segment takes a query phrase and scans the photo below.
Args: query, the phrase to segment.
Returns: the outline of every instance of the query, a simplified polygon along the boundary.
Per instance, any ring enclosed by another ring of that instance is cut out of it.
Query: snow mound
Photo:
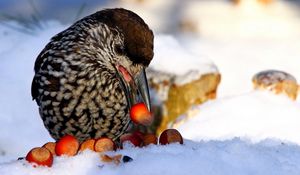
[[[0,69],[0,77],[1,81],[0,86],[0,105],[1,109],[0,116],[0,155],[1,155],[8,156],[7,159],[15,158],[26,153],[30,149],[35,146],[43,145],[45,143],[52,140],[45,128],[39,115],[37,106],[31,96],[31,84],[34,72],[33,70],[34,62],[36,57],[53,35],[64,29],[63,26],[57,23],[49,22],[48,25],[48,29],[44,31],[37,31],[35,36],[28,35],[2,26],[0,28],[0,35],[1,39],[0,46],[0,56],[1,60]],[[1,162],[2,156],[0,156],[0,160]]]
[[[300,144],[299,126],[300,120],[300,103],[292,101],[287,97],[283,95],[276,95],[267,91],[254,91],[244,94],[238,95],[209,102],[194,109],[199,111],[195,116],[190,118],[187,122],[179,126],[179,130],[186,138],[199,141],[202,140],[223,140],[230,139],[237,137],[249,139],[253,142],[257,142],[269,138]]]
[[[0,175],[28,175],[26,174],[34,175],[42,174],[45,175],[79,175],[85,174],[94,175],[102,174],[111,175],[159,175],[163,174],[168,175],[177,175],[188,174],[192,175],[207,174],[215,175],[226,174],[236,175],[249,174],[263,175],[268,174],[286,174],[295,175],[300,172],[300,147],[295,145],[287,145],[269,141],[256,144],[252,144],[236,139],[232,140],[223,142],[219,141],[201,142],[194,142],[186,140],[184,145],[174,144],[163,146],[159,146],[151,145],[145,148],[128,148],[109,154],[118,154],[127,155],[133,158],[132,162],[117,165],[101,162],[98,153],[93,153],[88,151],[71,158],[63,157],[57,157],[55,158],[53,167],[49,168],[42,167],[34,168],[24,160],[20,161],[14,161],[10,163],[0,165]]]
[[[154,46],[154,52],[155,54],[150,66],[154,70],[163,72],[177,75],[175,79],[175,83],[181,85],[179,84],[184,84],[194,80],[198,80],[203,74],[219,72],[217,68],[210,59],[207,58],[202,55],[195,55],[190,52],[179,44],[179,43],[174,37],[167,35],[159,35],[155,37]]]

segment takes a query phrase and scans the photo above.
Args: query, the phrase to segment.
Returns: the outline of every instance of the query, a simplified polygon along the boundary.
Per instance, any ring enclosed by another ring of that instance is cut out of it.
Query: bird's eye
[[[125,50],[123,46],[119,44],[116,44],[115,47],[115,52],[120,55],[121,55],[125,54]]]

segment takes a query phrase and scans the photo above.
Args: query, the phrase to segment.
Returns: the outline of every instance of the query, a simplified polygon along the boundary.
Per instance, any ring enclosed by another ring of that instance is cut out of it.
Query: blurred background
[[[112,7],[122,7],[133,10],[141,16],[151,27],[155,32],[172,33],[183,33],[196,34],[200,36],[214,38],[249,37],[264,37],[279,38],[299,35],[299,30],[300,0],[183,0],[90,0],[0,0],[0,20],[2,24],[6,21],[13,20],[28,26],[30,22],[39,26],[40,21],[49,20],[56,20],[64,24],[69,24],[87,15],[102,9]]]

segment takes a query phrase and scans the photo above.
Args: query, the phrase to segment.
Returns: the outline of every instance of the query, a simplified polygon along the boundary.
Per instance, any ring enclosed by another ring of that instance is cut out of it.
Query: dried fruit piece
[[[133,159],[131,157],[124,155],[122,159],[123,162],[126,163],[133,161]]]
[[[26,158],[24,157],[20,157],[16,159],[19,161],[20,160],[24,160]]]
[[[79,143],[77,139],[73,136],[69,135],[66,135],[60,139],[56,144],[55,150],[56,154],[56,155],[60,156],[63,155],[72,156],[76,155],[77,152],[79,147]]]
[[[94,150],[97,152],[113,151],[115,148],[116,147],[114,141],[111,139],[106,137],[102,137],[98,139],[97,139],[94,146]]]
[[[283,93],[293,100],[296,100],[298,93],[298,84],[296,78],[290,74],[289,73],[277,70],[266,70],[258,73],[253,76],[252,81],[255,89],[263,89],[268,90],[277,94]]]
[[[159,138],[159,143],[163,145],[171,143],[177,142],[181,144],[183,144],[183,139],[180,133],[175,129],[166,129],[166,130],[162,132]]]
[[[144,103],[138,103],[134,105],[133,105],[130,110],[130,117],[133,122],[137,124],[141,124],[146,126],[151,125],[154,119],[153,115],[149,111]]]
[[[88,149],[94,151],[94,147],[95,143],[96,140],[94,139],[89,139],[87,140],[82,143],[81,143],[79,151],[83,151]]]
[[[109,156],[105,154],[101,155],[101,160],[104,162],[109,162],[107,163],[112,162],[118,165],[120,162],[122,155],[120,154],[113,156]]]
[[[56,155],[55,149],[56,145],[56,143],[54,142],[48,142],[41,147],[43,147],[49,150],[52,154],[52,155]]]
[[[120,137],[120,141],[122,144],[122,145],[127,142],[128,142],[134,145],[135,146],[141,146],[142,141],[140,137],[138,135],[130,133],[127,133],[125,134]]]
[[[143,139],[143,145],[146,146],[150,144],[157,144],[157,140],[158,140],[155,134],[146,134],[145,136],[144,134],[142,141]]]
[[[26,159],[28,162],[38,164],[36,165],[45,166],[51,167],[53,163],[53,156],[49,150],[43,147],[38,147],[34,148],[27,154]],[[36,167],[35,164],[34,167]]]

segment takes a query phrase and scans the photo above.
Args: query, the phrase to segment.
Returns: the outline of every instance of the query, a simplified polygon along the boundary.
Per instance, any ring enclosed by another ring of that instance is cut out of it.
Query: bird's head
[[[115,69],[123,87],[128,101],[130,106],[138,102],[144,102],[150,111],[150,103],[149,90],[147,81],[146,76],[145,69],[150,63],[153,57],[153,40],[154,38],[153,33],[146,23],[136,14],[128,10],[122,9],[107,9],[95,13],[96,20],[106,25],[114,36],[114,41],[110,43],[112,50],[114,56],[110,60],[112,64],[113,69]]]

